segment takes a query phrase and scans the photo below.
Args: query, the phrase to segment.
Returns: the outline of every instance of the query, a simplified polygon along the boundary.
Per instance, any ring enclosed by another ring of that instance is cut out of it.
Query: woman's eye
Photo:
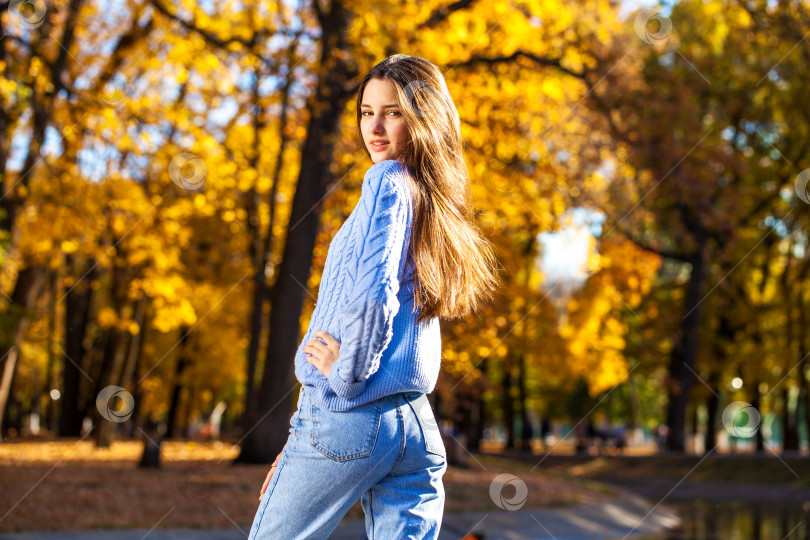
[[[360,116],[369,116],[373,114],[373,112],[371,111],[362,111]],[[402,114],[398,111],[392,111],[386,111],[390,114],[393,113],[391,114],[395,116],[399,116]]]

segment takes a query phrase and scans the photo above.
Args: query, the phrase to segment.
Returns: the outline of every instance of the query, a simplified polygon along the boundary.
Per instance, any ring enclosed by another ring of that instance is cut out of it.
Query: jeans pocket
[[[370,456],[373,452],[380,426],[382,410],[382,401],[378,399],[374,401],[354,408],[347,411],[333,411],[318,407],[314,401],[310,400],[311,406],[312,429],[310,436],[311,445],[317,450],[334,461],[341,462]]]
[[[405,396],[414,412],[420,426],[425,442],[426,451],[443,457],[447,458],[446,448],[443,442],[439,426],[436,420],[431,406],[426,394],[415,392],[408,392]]]

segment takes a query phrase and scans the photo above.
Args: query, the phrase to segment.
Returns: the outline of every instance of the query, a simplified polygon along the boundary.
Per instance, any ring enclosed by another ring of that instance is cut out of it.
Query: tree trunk
[[[3,421],[7,431],[10,435],[12,432],[15,436],[20,437],[22,423],[21,420],[21,403],[16,398],[13,392],[9,394],[9,396],[5,412],[5,417]]]
[[[121,386],[127,389],[132,393],[134,400],[133,413],[131,417],[132,421],[125,424],[124,431],[126,437],[132,437],[138,422],[138,404],[140,396],[136,399],[137,391],[134,382],[134,378],[141,356],[142,348],[145,338],[147,324],[146,313],[149,303],[149,298],[144,294],[136,303],[134,319],[139,327],[138,333],[130,338],[127,357],[120,376]]]
[[[113,375],[117,372],[116,368],[120,357],[120,332],[111,327],[106,333],[105,345],[100,368],[100,372],[94,394],[88,399],[94,403],[101,391],[108,386],[117,385],[117,381],[113,380]],[[90,414],[95,418],[96,431],[95,435],[97,448],[106,448],[111,445],[113,433],[117,422],[105,418],[95,406]],[[111,411],[118,410],[117,403],[108,403]]]
[[[705,451],[709,451],[715,447],[717,443],[716,437],[717,427],[717,421],[719,402],[719,395],[716,391],[708,396],[706,401],[707,413],[707,419],[706,432],[704,440]],[[716,372],[712,372],[711,376],[709,377],[708,384],[712,386],[712,390],[717,388],[716,381],[720,378]]]
[[[671,451],[685,453],[686,414],[693,377],[698,341],[698,336],[705,280],[705,263],[704,242],[699,242],[697,250],[692,260],[692,266],[686,292],[684,305],[686,314],[681,321],[680,328],[671,353],[668,374],[668,400],[666,422],[669,429],[666,447]]]
[[[810,446],[810,381],[805,376],[804,371],[806,366],[808,354],[810,356],[810,347],[807,346],[806,332],[800,332],[798,338],[798,344],[801,361],[799,366],[800,378],[803,388],[803,394],[804,399],[805,413],[806,432],[808,436],[808,443]],[[799,315],[801,328],[807,328],[808,321],[803,307],[803,303],[800,303]]]
[[[697,443],[699,432],[699,410],[698,403],[694,403],[691,407],[692,414],[691,415],[691,426],[692,450],[693,453],[697,454]]]
[[[781,418],[783,429],[783,438],[782,451],[798,451],[800,447],[799,435],[800,411],[804,397],[804,386],[803,357],[799,356],[799,349],[797,342],[801,340],[802,328],[796,328],[795,322],[797,318],[794,313],[795,303],[791,301],[787,301],[784,308],[787,352],[785,356],[786,364],[785,368],[787,374],[798,361],[798,368],[799,396],[796,402],[795,408],[791,408],[790,395],[787,385],[783,386],[783,406]],[[782,273],[780,283],[785,298],[791,298],[795,295],[799,297],[799,308],[801,308],[801,290],[794,292],[791,269],[796,266],[792,254],[792,250],[788,250],[785,269]],[[804,285],[804,280],[797,282]],[[762,290],[765,287],[763,278]]]
[[[142,387],[140,383],[150,370],[144,365],[144,357],[142,353],[142,347],[139,347],[135,362],[134,375],[138,378],[133,384],[133,392],[134,404],[132,417],[139,433],[135,433],[143,442],[143,450],[139,467],[158,468],[160,464],[160,449],[165,431],[156,419],[157,415],[153,412],[151,417],[142,418],[141,411],[143,399]],[[143,329],[148,328],[148,317],[145,313]]]
[[[475,428],[472,435],[468,441],[468,449],[472,452],[480,450],[480,441],[483,440],[486,427],[486,419],[485,415],[486,411],[483,396],[480,396],[477,401],[476,412],[476,417]]]
[[[290,140],[286,129],[288,113],[290,79],[293,75],[290,69],[287,76],[287,81],[282,90],[278,134],[280,143],[268,201],[269,211],[269,222],[263,243],[259,227],[259,210],[260,202],[256,200],[253,220],[248,221],[256,239],[253,243],[255,267],[253,303],[251,317],[249,322],[251,331],[247,360],[245,409],[242,420],[242,430],[245,434],[258,419],[257,408],[254,395],[255,375],[261,339],[265,329],[264,318],[264,307],[267,296],[267,281],[266,270],[273,247],[273,231],[275,223],[276,196],[283,164],[283,157]],[[259,143],[259,131],[265,123],[257,121],[254,126],[255,134],[255,167],[259,166],[258,160],[261,150]],[[291,65],[294,54],[294,46],[290,46],[287,65]],[[258,95],[258,80],[254,95]]]
[[[119,386],[119,378],[125,355],[122,332],[114,324],[105,333],[106,338],[98,377],[95,391],[90,401],[94,402],[104,388],[112,385]],[[111,286],[110,295],[115,313],[118,317],[123,311],[126,280],[125,269],[114,264],[111,270]],[[119,422],[118,417],[113,422],[102,415],[94,406],[92,413],[96,420],[96,445],[101,448],[105,448],[111,445],[113,433]],[[116,406],[113,410],[119,410]]]
[[[181,329],[180,345],[173,379],[167,421],[167,438],[174,438],[178,436],[177,430],[179,415],[181,391],[183,386],[182,381],[182,377],[186,369],[191,363],[187,355],[188,334],[189,329],[184,326]]]
[[[468,440],[468,448],[471,452],[480,451],[480,441],[484,439],[484,435],[486,427],[486,405],[483,398],[484,388],[482,385],[476,395],[476,405],[475,428]],[[481,371],[484,375],[484,380],[487,377],[489,360],[486,356],[481,362]]]
[[[630,410],[630,419],[628,427],[628,431],[631,437],[635,440],[637,431],[641,425],[640,418],[640,408],[637,384],[631,371],[628,375],[628,387]]]
[[[506,364],[503,379],[504,394],[503,392],[503,403],[504,419],[506,434],[506,443],[505,448],[515,448],[514,409],[514,400],[512,396],[513,379],[511,367]]]
[[[799,451],[798,418],[798,408],[799,401],[797,401],[796,407],[792,408],[790,402],[790,389],[786,384],[782,390],[782,396],[783,406],[781,418],[783,429],[783,451]]]
[[[448,462],[452,465],[463,467],[467,467],[470,436],[473,430],[473,426],[472,410],[475,402],[467,392],[463,390],[457,396],[454,402],[455,409],[452,417],[453,423],[456,429],[456,436],[452,439],[448,439],[446,446],[448,453]]]
[[[340,116],[346,105],[357,69],[345,40],[350,14],[339,0],[333,0],[329,13],[318,13],[322,30],[321,64],[323,71],[313,99],[309,104],[311,115],[302,154],[299,178],[293,201],[289,228],[277,279],[270,292],[271,308],[267,347],[257,403],[258,420],[249,427],[242,441],[241,451],[235,463],[270,463],[281,450],[287,441],[290,406],[277,406],[290,401],[289,395],[295,388],[294,366],[293,362],[300,340],[300,317],[306,292],[300,285],[308,283],[312,262],[312,255],[318,230],[321,209],[320,204],[327,187],[324,178],[331,178],[330,166]]]
[[[139,464],[139,468],[161,468],[161,447],[164,440],[164,437],[159,424],[154,418],[148,418],[144,424],[144,428],[141,432],[141,439],[144,445],[142,455]]]
[[[84,408],[80,406],[82,378],[87,378],[92,385],[94,380],[80,367],[86,352],[84,342],[89,321],[93,294],[92,283],[97,277],[95,260],[91,258],[88,262],[90,269],[84,279],[70,288],[66,294],[64,352],[63,356],[62,395],[60,402],[61,412],[59,434],[63,437],[78,437],[81,432]],[[66,261],[68,275],[85,275],[76,271],[74,257],[68,254]]]
[[[528,413],[526,383],[526,354],[520,356],[520,371],[518,379],[518,384],[519,392],[521,423],[522,427],[521,434],[521,450],[531,453],[532,451],[531,443],[533,438],[533,431],[530,416]]]
[[[721,311],[719,318],[717,336],[713,344],[714,356],[714,367],[710,371],[707,382],[712,393],[707,399],[706,403],[707,409],[707,424],[705,442],[706,451],[713,449],[717,444],[718,415],[723,414],[719,411],[720,403],[720,380],[722,367],[729,363],[726,345],[734,342],[735,330],[732,326],[729,318]]]
[[[51,435],[57,434],[57,406],[58,400],[50,399],[50,391],[56,387],[54,374],[57,368],[56,356],[53,349],[53,343],[58,340],[57,333],[57,300],[61,297],[60,276],[59,272],[54,272],[50,281],[51,289],[51,298],[49,324],[47,335],[47,354],[48,362],[46,375],[43,387],[43,394],[48,404],[44,422]]]
[[[761,382],[759,379],[755,379],[752,386],[753,390],[753,399],[751,404],[758,414],[761,409],[760,404],[761,402],[760,397],[761,393],[760,390]],[[756,452],[760,453],[764,452],[764,440],[760,423],[755,433],[755,438]]]
[[[30,314],[46,281],[46,271],[40,267],[23,268],[19,273],[11,297],[10,312],[19,313],[19,319],[15,322],[11,332],[12,346],[0,348],[0,369],[2,369],[2,379],[0,379],[0,441],[2,441],[3,428],[2,423],[3,413],[9,400],[14,375],[19,357],[19,349],[18,345],[28,330],[30,323]]]
[[[149,298],[144,294],[136,301],[134,309],[134,321],[138,326],[139,330],[128,342],[126,359],[123,365],[118,380],[120,380],[122,386],[128,389],[132,388],[137,364],[141,354],[143,344],[145,339],[146,327],[146,314],[149,303]]]

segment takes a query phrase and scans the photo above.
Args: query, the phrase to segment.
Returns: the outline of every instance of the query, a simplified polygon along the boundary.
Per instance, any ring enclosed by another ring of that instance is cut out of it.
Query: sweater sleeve
[[[398,273],[408,219],[408,202],[402,190],[391,177],[397,173],[398,161],[386,160],[372,166],[366,174],[367,183],[358,203],[358,225],[347,248],[353,250],[352,258],[357,264],[346,277],[347,284],[338,313],[342,336],[339,356],[331,368],[328,379],[330,386],[338,396],[348,399],[354,398],[365,389],[369,377],[378,371],[382,354],[392,339],[394,318],[400,308],[397,294],[400,288]]]

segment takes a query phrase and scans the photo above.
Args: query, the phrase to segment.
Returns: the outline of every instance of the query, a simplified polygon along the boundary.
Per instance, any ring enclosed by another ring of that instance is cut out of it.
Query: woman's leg
[[[346,513],[365,492],[391,469],[399,454],[400,444],[395,413],[386,412],[388,399],[384,398],[345,412],[333,412],[318,407],[310,397],[311,389],[305,387],[299,398],[299,405],[291,420],[290,436],[276,470],[265,492],[252,524],[249,540],[327,539]]]
[[[445,495],[442,478],[447,468],[446,452],[432,411],[425,395],[418,393],[405,393],[390,396],[396,403],[400,416],[404,445],[402,456],[388,474],[363,494],[361,500],[366,516],[366,529],[369,540],[406,539],[438,539],[444,507]]]

